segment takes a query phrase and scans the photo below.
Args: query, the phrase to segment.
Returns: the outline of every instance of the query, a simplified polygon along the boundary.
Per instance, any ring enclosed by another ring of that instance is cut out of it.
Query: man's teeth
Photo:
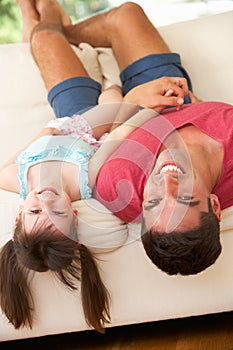
[[[177,172],[181,174],[183,174],[183,173],[182,169],[175,165],[166,165],[160,170],[160,174],[168,172]]]

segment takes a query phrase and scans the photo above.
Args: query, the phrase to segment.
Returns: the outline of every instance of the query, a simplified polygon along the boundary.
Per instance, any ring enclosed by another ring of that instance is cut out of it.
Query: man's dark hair
[[[145,233],[145,223],[143,219],[142,228],[142,237],[141,237],[144,248],[148,256],[157,267],[170,275],[180,274],[185,275],[196,274],[202,271],[214,263],[222,251],[220,240],[220,226],[217,218],[212,209],[210,200],[208,197],[208,212],[200,212],[200,225],[196,228],[185,231],[174,231],[170,233],[156,232],[151,229]]]

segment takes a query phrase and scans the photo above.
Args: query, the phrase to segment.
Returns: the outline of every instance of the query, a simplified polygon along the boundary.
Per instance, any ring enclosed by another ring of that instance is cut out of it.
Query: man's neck
[[[199,173],[205,182],[207,187],[211,193],[212,190],[219,181],[221,175],[223,156],[223,148],[221,143],[213,139],[204,133],[200,129],[190,124],[179,129],[168,136],[160,150],[159,153],[167,148],[177,148],[186,149],[190,157],[193,167],[198,170]]]
[[[221,176],[223,157],[223,149],[222,144],[201,131],[200,129],[192,125],[188,125],[178,130],[179,134],[182,138],[187,147],[193,164],[202,174],[202,176],[210,190],[211,191],[219,181]]]

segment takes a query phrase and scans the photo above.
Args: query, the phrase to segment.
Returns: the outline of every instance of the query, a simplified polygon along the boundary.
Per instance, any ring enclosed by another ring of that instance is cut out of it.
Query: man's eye
[[[148,201],[149,204],[158,205],[160,203],[161,199],[155,199]]]
[[[158,206],[161,201],[161,199],[152,199],[154,200],[150,200],[144,205],[144,209],[146,210],[149,210],[157,206]]]

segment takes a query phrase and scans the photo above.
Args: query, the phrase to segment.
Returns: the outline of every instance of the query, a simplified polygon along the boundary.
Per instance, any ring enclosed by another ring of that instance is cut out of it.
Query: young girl
[[[49,91],[49,99],[57,117],[69,116],[49,123],[34,140],[3,166],[0,173],[0,185],[2,189],[18,193],[25,200],[16,218],[15,229],[11,239],[2,248],[0,258],[0,302],[2,310],[16,329],[25,326],[32,327],[34,305],[30,285],[31,271],[44,272],[50,270],[69,288],[77,289],[77,281],[81,281],[81,294],[84,313],[87,323],[98,331],[103,332],[105,323],[110,321],[108,292],[102,281],[95,261],[90,251],[79,240],[77,232],[77,211],[72,209],[71,203],[76,200],[90,198],[98,171],[105,160],[128,134],[156,114],[153,110],[140,110],[132,104],[119,103],[107,104],[103,102],[116,102],[120,97],[116,88],[108,90],[100,98],[101,86],[90,78],[62,33],[62,27],[68,23],[67,17],[55,0],[36,0],[36,9],[32,0],[18,0],[27,29],[24,33],[28,32],[32,33],[31,45],[33,54]],[[162,78],[154,81],[153,92],[154,108],[159,107],[159,111],[167,105],[182,106],[187,89],[185,78]],[[110,132],[99,149],[104,134]],[[133,115],[129,122],[115,128]],[[98,97],[103,104],[90,109],[97,104]]]

